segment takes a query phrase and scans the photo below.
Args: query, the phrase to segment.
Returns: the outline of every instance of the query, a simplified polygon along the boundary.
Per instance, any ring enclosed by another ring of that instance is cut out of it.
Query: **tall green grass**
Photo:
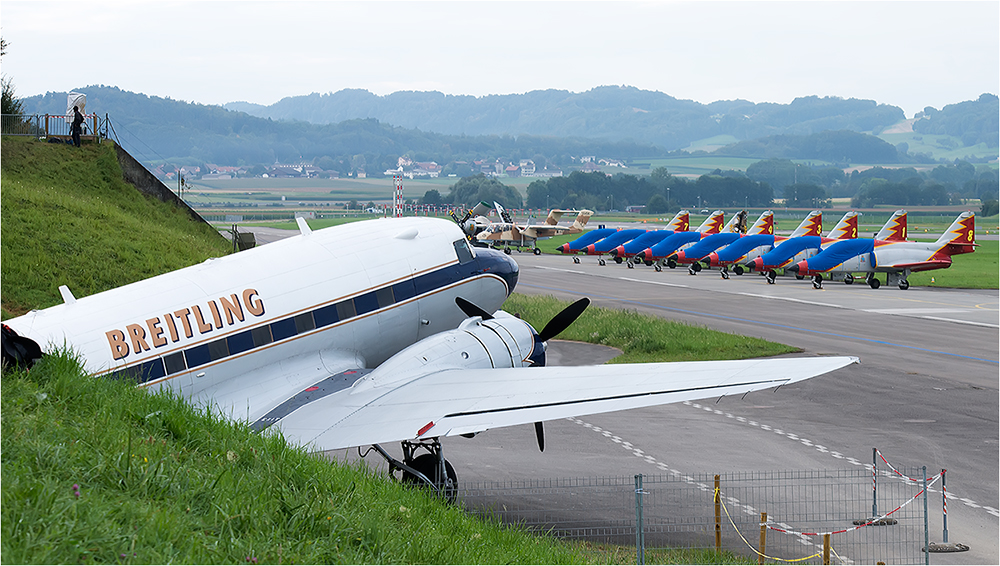
[[[78,362],[66,352],[46,357],[29,372],[5,371],[2,381],[2,522],[0,544],[4,563],[232,563],[578,563],[587,558],[571,545],[471,517],[420,490],[411,490],[362,466],[333,465],[287,444],[279,433],[252,433],[247,426],[195,408],[171,394],[148,392],[123,382],[85,377]]]
[[[86,144],[79,148],[5,136],[0,141],[2,151],[0,205],[2,220],[3,253],[0,257],[3,314],[5,318],[36,308],[44,308],[61,302],[58,286],[65,283],[78,298],[193,264],[228,252],[230,244],[209,226],[191,219],[186,212],[155,199],[139,196],[135,188],[125,183],[112,144]]]

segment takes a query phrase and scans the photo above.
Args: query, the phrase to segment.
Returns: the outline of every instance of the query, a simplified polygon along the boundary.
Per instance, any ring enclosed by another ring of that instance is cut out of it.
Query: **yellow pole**
[[[824,534],[823,551],[823,565],[830,565],[830,534]]]
[[[717,553],[721,553],[721,504],[720,481],[720,475],[714,475],[715,493],[715,545]]]
[[[760,532],[759,550],[758,561],[759,564],[764,564],[764,558],[766,551],[766,527],[767,515],[765,511],[760,514],[760,523],[761,521]]]

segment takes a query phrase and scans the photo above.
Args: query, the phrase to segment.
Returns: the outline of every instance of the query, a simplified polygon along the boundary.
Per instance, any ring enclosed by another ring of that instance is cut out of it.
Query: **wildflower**
[[[73,484],[74,495],[77,500],[80,496],[79,485],[77,484]]]

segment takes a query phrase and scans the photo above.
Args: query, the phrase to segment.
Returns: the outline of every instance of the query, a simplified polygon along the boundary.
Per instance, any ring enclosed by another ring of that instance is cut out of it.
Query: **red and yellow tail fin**
[[[774,220],[773,211],[769,210],[765,210],[753,225],[747,232],[748,235],[755,235],[759,234],[772,235],[774,234]]]
[[[969,211],[962,213],[952,224],[946,232],[937,240],[936,244],[949,244],[957,246],[975,246],[975,216],[973,212]]]
[[[907,241],[907,212],[901,209],[894,212],[890,218],[880,231],[876,235],[874,239],[888,241]]]
[[[834,239],[853,239],[857,238],[859,233],[858,229],[859,213],[855,211],[849,211],[844,216],[830,232],[827,237]]]
[[[667,225],[666,229],[676,232],[685,232],[689,230],[689,212],[686,210],[680,210]]]
[[[725,223],[724,214],[723,210],[716,210],[702,223],[697,230],[699,232],[703,234],[713,234],[720,233]]]
[[[809,214],[789,237],[808,236],[820,236],[822,231],[822,212],[817,210],[813,210]]]

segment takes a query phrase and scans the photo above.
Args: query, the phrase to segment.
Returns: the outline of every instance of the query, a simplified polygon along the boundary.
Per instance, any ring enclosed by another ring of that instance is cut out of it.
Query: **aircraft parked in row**
[[[609,255],[613,257],[616,263],[620,264],[633,258],[637,252],[641,251],[661,241],[675,232],[685,232],[689,230],[689,212],[685,210],[680,210],[667,225],[666,229],[658,230],[650,230],[631,240],[609,251]],[[632,263],[628,262],[628,267],[632,269]],[[646,265],[652,265],[651,261]]]
[[[518,282],[518,264],[498,250],[471,247],[463,230],[450,221],[431,218],[389,218],[354,223],[313,231],[299,218],[300,235],[78,299],[64,286],[59,288],[65,303],[8,320],[3,329],[3,362],[30,365],[44,350],[72,349],[91,376],[133,381],[151,390],[168,389],[231,419],[252,423],[253,429],[278,428],[287,440],[316,451],[371,445],[408,479],[428,482],[448,494],[457,482],[452,466],[443,458],[440,437],[469,436],[494,428],[534,422],[539,448],[544,448],[542,421],[712,397],[718,399],[799,381],[857,362],[852,357],[820,357],[566,367],[545,366],[545,343],[574,321],[587,306],[587,298],[573,303],[538,332],[523,320],[498,310]],[[403,461],[390,457],[379,445],[397,441],[403,444]]]
[[[753,269],[764,275],[768,284],[773,284],[777,275],[776,270],[790,264],[795,261],[815,254],[824,245],[840,239],[856,238],[858,234],[858,213],[854,211],[849,211],[826,237],[821,237],[822,225],[822,213],[818,211],[813,211],[809,218],[814,221],[805,235],[793,236],[778,243],[770,250],[744,265],[749,269]]]
[[[676,232],[658,243],[635,254],[633,261],[654,262],[654,268],[659,272],[662,268],[658,262],[679,249],[698,241],[703,237],[721,232],[725,222],[723,210],[715,210],[694,232]]]
[[[787,270],[802,276],[813,276],[814,287],[822,288],[822,274],[840,274],[847,285],[854,282],[854,273],[866,273],[865,281],[875,290],[881,285],[875,273],[887,273],[887,285],[897,285],[902,291],[909,288],[909,273],[950,267],[954,255],[974,252],[975,246],[975,215],[971,212],[963,212],[935,242],[917,242],[905,241],[905,211],[897,211],[893,218],[879,234],[887,233],[897,239],[862,238],[837,242],[830,245],[817,254],[790,266]],[[900,212],[903,218],[900,230],[900,223],[886,230]]]

